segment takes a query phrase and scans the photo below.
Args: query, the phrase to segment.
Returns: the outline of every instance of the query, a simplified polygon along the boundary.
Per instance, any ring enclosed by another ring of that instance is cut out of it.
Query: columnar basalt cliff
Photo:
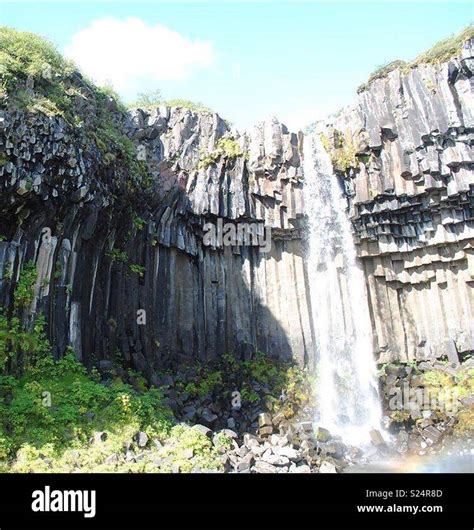
[[[138,157],[146,160],[152,184],[141,184],[102,163],[109,156],[84,146],[84,135],[60,118],[7,110],[2,112],[1,140],[6,156],[0,170],[2,177],[1,211],[3,240],[0,244],[1,286],[2,305],[10,306],[12,289],[25,262],[32,260],[37,263],[38,275],[32,313],[44,312],[49,324],[49,335],[58,356],[70,345],[87,364],[121,355],[133,366],[151,375],[155,369],[188,359],[210,360],[228,351],[245,357],[257,349],[304,362],[312,350],[299,221],[303,214],[301,195],[300,139],[276,121],[256,127],[252,134],[239,136],[216,114],[196,113],[187,109],[162,107],[151,113],[139,110],[126,115],[123,130],[133,142]],[[214,248],[203,245],[203,224],[220,219],[237,223],[250,222],[273,228],[271,250],[266,253],[256,246],[222,246]],[[137,318],[137,310],[145,309],[146,323]],[[123,189],[132,191],[123,197]]]
[[[320,127],[344,183],[349,202],[360,257],[365,268],[379,361],[422,359],[446,356],[457,363],[459,354],[474,350],[474,155],[472,149],[474,126],[474,41],[470,40],[464,44],[459,56],[440,64],[420,64],[408,71],[398,68],[361,89],[356,105]]]
[[[124,111],[112,97],[102,97],[101,112],[107,115],[107,126],[98,129],[91,117],[98,115],[97,97],[77,72],[67,72],[62,80],[74,117],[44,111],[43,99],[31,110],[3,96],[0,112],[0,304],[9,311],[13,306],[13,291],[26,262],[35,261],[38,273],[34,301],[21,317],[28,323],[44,312],[55,356],[62,356],[69,345],[87,365],[120,357],[152,378],[157,369],[193,359],[210,361],[228,351],[244,358],[256,350],[306,363],[315,356],[305,261],[302,150],[302,134],[291,133],[275,119],[241,135],[216,114],[162,106],[152,111]],[[346,191],[359,254],[365,270],[379,362],[459,355],[474,349],[473,154],[473,41],[464,45],[460,56],[440,64],[420,64],[408,71],[398,68],[362,89],[355,107],[343,111],[336,119],[318,126]],[[272,228],[272,248],[266,253],[256,246],[207,246],[203,244],[204,224],[220,219],[237,223],[257,223],[261,234],[267,226]],[[22,81],[23,100],[36,97],[42,82],[30,77]]]

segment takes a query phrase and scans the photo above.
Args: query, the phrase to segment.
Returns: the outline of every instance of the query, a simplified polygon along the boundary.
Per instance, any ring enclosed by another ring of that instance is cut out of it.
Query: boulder
[[[315,436],[317,441],[321,442],[325,442],[329,440],[331,436],[330,432],[326,429],[322,427],[318,426],[315,431]]]
[[[149,440],[148,436],[145,432],[141,431],[137,433],[136,432],[134,439],[139,448],[143,448],[148,444],[148,440]]]
[[[268,426],[272,426],[272,419],[270,414],[268,413],[260,413],[258,416],[258,424],[260,428]]]
[[[385,445],[385,441],[380,431],[374,429],[370,431],[370,435],[371,441],[375,446],[381,446]]]
[[[204,425],[200,424],[197,424],[193,426],[193,429],[197,430],[209,438],[212,438],[213,436],[213,431],[208,427]]]
[[[258,473],[263,473],[267,474],[272,473],[277,473],[278,471],[277,467],[267,462],[260,460],[255,463],[254,468],[255,472]]]
[[[337,471],[335,465],[327,461],[323,461],[320,466],[319,471],[319,473],[337,473]]]

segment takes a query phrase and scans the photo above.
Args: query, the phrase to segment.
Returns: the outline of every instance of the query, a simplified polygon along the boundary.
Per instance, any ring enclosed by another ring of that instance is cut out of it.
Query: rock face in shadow
[[[419,359],[446,355],[455,362],[459,354],[474,349],[474,221],[473,178],[474,156],[472,149],[474,134],[474,40],[464,45],[459,57],[439,65],[422,64],[406,72],[394,70],[385,78],[376,80],[358,96],[357,104],[320,128],[332,152],[348,197],[360,257],[365,267],[378,353],[381,361]]]
[[[154,370],[196,358],[208,361],[229,351],[244,359],[257,349],[279,357],[307,360],[313,352],[299,223],[303,215],[300,139],[276,121],[256,127],[252,134],[239,136],[216,114],[193,112],[187,109],[162,107],[151,113],[138,110],[127,115],[123,128],[134,144],[137,157],[147,163],[153,182],[146,186],[130,174],[108,165],[107,155],[92,149],[79,129],[70,127],[62,118],[13,110],[1,112],[0,137],[6,155],[1,166],[0,229],[0,304],[12,308],[12,294],[24,263],[33,259],[38,271],[34,300],[25,320],[43,311],[56,357],[62,355],[69,345],[86,364],[122,357],[135,368],[151,375]],[[216,224],[230,222],[237,227],[249,222],[260,236],[260,244],[227,246],[217,240],[212,247],[203,243],[207,223]],[[269,249],[266,239],[271,228]]]

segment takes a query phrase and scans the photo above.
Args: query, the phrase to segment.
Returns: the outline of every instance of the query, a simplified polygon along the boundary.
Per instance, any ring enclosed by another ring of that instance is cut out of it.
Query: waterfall
[[[305,138],[304,150],[305,206],[309,224],[308,275],[316,344],[316,424],[326,428],[333,434],[340,435],[344,441],[356,445],[362,445],[370,441],[370,429],[380,429],[381,411],[372,341],[372,333],[364,275],[357,259],[351,224],[346,212],[347,206],[328,154],[324,148],[318,135],[314,134]]]

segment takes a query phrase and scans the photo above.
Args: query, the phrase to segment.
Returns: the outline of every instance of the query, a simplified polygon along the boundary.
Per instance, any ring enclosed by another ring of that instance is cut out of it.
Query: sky
[[[92,2],[10,2],[2,0],[0,4],[0,24],[40,34],[50,39],[87,74],[99,83],[111,83],[125,101],[132,101],[138,93],[159,89],[166,99],[182,98],[203,102],[240,129],[248,128],[273,114],[294,131],[355,101],[357,88],[376,67],[396,59],[410,60],[439,40],[458,32],[474,20],[473,3],[468,1],[427,2],[299,1],[200,1]]]

